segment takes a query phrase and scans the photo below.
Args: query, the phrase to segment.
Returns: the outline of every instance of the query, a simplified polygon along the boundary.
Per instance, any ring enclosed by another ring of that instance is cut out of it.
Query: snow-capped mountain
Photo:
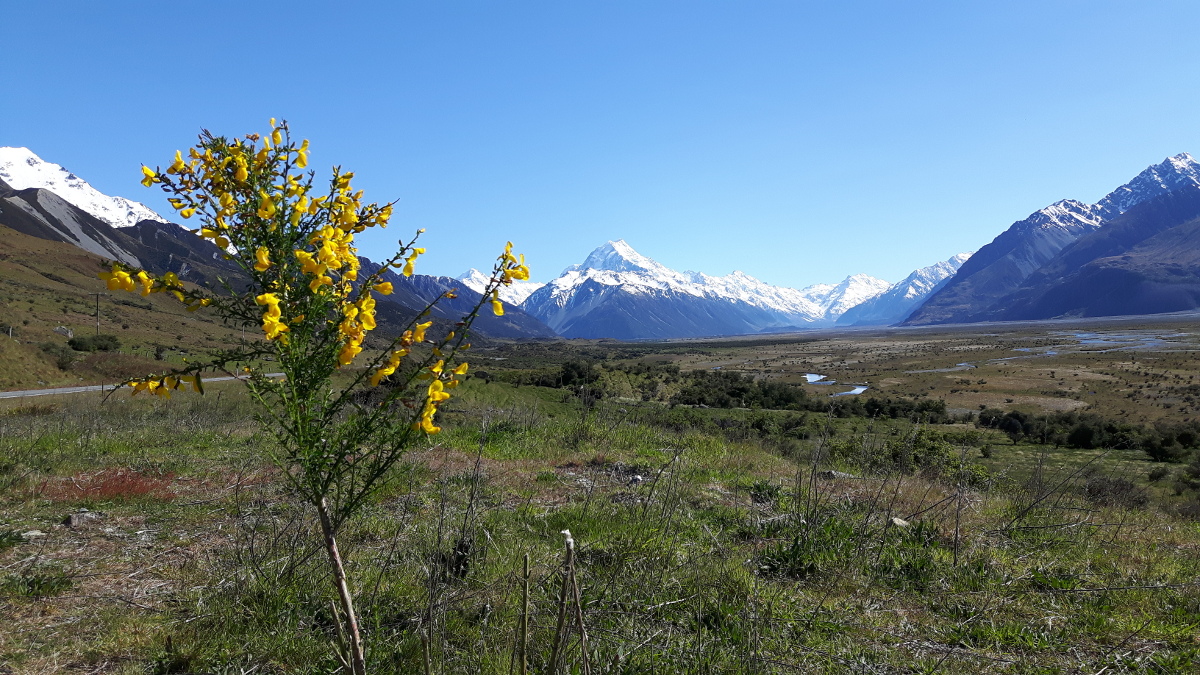
[[[1196,311],[1200,306],[1200,188],[1186,186],[1130,207],[1125,213],[1105,222],[1102,227],[1077,239],[1027,279],[1019,288],[991,306],[979,320],[1032,320],[1062,317],[1086,317]]]
[[[159,275],[172,271],[185,281],[222,290],[227,284],[239,289],[250,282],[242,269],[211,242],[178,225],[164,221],[140,205],[149,216],[136,209],[130,209],[132,224],[116,227],[101,217],[115,205],[135,203],[101,194],[79,178],[21,148],[0,148],[0,231],[15,232],[40,239],[70,244],[103,260],[117,260]],[[394,328],[402,326],[435,299],[460,283],[448,278],[419,275],[405,277],[387,270],[384,278],[394,283],[394,293],[379,301],[380,321]],[[499,318],[485,311],[471,330],[479,337],[528,338],[553,338],[555,333],[535,318],[514,308]],[[463,316],[480,298],[474,291],[461,289],[457,298],[441,300],[432,311],[435,320],[447,325]],[[363,258],[363,268],[368,273],[379,270],[379,265]],[[57,190],[73,196],[86,207],[67,200]]]
[[[1159,164],[1150,166],[1128,183],[1118,188],[1106,196],[1097,204],[1105,219],[1111,218],[1121,214],[1133,207],[1157,196],[1186,187],[1200,186],[1200,164],[1190,154],[1185,152],[1166,159]]]
[[[520,305],[535,291],[545,285],[537,282],[513,280],[510,285],[501,287],[499,293],[500,297],[504,302],[515,305]],[[478,293],[482,293],[486,288],[490,279],[488,275],[474,268],[472,268],[455,279],[465,286]]]
[[[917,307],[955,275],[959,268],[972,256],[971,252],[957,254],[947,260],[914,271],[903,280],[892,286],[883,293],[844,312],[837,320],[837,325],[888,325],[902,321]]]
[[[98,191],[85,181],[61,166],[43,160],[25,147],[0,147],[0,179],[16,190],[35,188],[48,190],[64,200],[114,227],[127,227],[135,225],[141,220],[168,221],[143,204],[120,197],[110,197]]]
[[[530,295],[521,307],[567,337],[659,338],[741,334],[791,327],[829,325],[845,310],[889,288],[889,283],[864,275],[854,275],[837,284],[821,284],[798,290],[770,285],[738,271],[720,278],[696,272],[678,272],[642,255],[623,240],[609,242],[591,252],[582,264],[570,266],[558,277]]]
[[[1149,167],[1095,204],[1088,204],[1073,200],[1063,200],[1035,212],[1025,219],[1015,223],[976,253],[962,266],[954,277],[911,314],[904,324],[917,325],[976,321],[991,313],[993,308],[1069,245],[1078,239],[1103,227],[1105,222],[1140,204],[1173,191],[1200,187],[1200,164],[1187,153],[1181,153]]]

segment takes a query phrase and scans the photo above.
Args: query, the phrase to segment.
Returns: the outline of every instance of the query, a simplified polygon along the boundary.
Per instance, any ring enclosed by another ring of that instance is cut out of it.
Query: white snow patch
[[[512,305],[520,305],[534,292],[543,286],[543,283],[514,280],[509,286],[501,286],[499,293],[501,300]],[[486,274],[474,268],[472,268],[465,273],[456,278],[465,286],[479,293],[484,292],[488,285],[490,277]]]
[[[141,220],[168,221],[143,204],[120,197],[111,197],[100,192],[85,181],[59,165],[45,161],[25,147],[0,147],[0,179],[16,190],[39,188],[49,190],[70,203],[114,227],[125,227],[134,225]]]

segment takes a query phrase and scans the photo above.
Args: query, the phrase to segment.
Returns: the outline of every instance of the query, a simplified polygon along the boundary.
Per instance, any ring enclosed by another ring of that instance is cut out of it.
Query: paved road
[[[55,388],[1,392],[0,399],[29,397],[90,392],[105,392],[113,390],[117,385],[108,384],[104,385],[97,385]],[[203,379],[204,383],[239,379],[234,377],[224,376]],[[275,377],[282,376],[282,373],[268,373],[267,377]]]

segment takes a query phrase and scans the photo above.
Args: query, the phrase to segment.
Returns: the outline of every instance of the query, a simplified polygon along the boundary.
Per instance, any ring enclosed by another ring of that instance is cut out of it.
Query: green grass
[[[929,672],[1191,672],[1196,669],[1200,592],[1194,584],[1200,538],[1196,524],[1171,514],[1176,497],[1156,489],[1143,507],[1095,504],[1087,466],[1149,486],[1141,457],[1017,445],[987,435],[957,452],[1005,479],[959,491],[957,464],[931,463],[910,472],[890,471],[882,453],[913,434],[909,421],[830,420],[815,414],[788,435],[762,419],[796,414],[743,410],[680,410],[628,401],[602,402],[586,413],[562,390],[473,381],[461,387],[443,419],[445,432],[413,451],[342,541],[375,672],[421,672],[426,638],[431,670],[440,673],[509,673],[522,603],[522,562],[530,556],[530,672],[545,672],[555,640],[566,529],[577,544],[576,567],[593,673]],[[16,672],[331,672],[337,668],[329,643],[336,638],[332,591],[312,514],[289,496],[267,456],[274,440],[259,432],[237,383],[215,383],[206,396],[177,396],[171,400],[85,397],[5,404],[0,419],[0,609],[10,620],[0,639],[0,660]],[[563,647],[565,672],[582,672],[581,644],[572,632]],[[59,523],[83,506],[102,517],[74,531]],[[816,476],[830,467],[858,477],[831,481]]]

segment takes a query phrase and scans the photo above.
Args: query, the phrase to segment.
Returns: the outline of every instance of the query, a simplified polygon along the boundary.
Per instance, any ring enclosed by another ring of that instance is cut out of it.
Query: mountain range
[[[1063,199],[1017,221],[974,254],[964,252],[917,270],[895,285],[864,274],[850,275],[837,284],[818,284],[801,289],[771,285],[739,271],[723,276],[673,270],[641,254],[623,240],[609,241],[547,283],[517,282],[500,290],[509,309],[502,318],[483,312],[475,332],[492,337],[659,339],[781,332],[836,326],[920,325],[1182,311],[1200,307],[1200,165],[1186,152],[1149,167],[1095,204]],[[0,226],[42,239],[69,243],[101,259],[116,259],[160,274],[170,270],[199,285],[240,284],[247,280],[217,247],[135,201],[103,194],[65,168],[42,160],[26,148],[0,148]],[[459,298],[432,310],[436,321],[451,322],[479,301],[488,276],[474,268],[456,278],[420,275],[406,278],[385,270],[397,292],[380,306],[381,323],[403,322],[450,289],[458,289]],[[364,258],[364,268],[378,267]]]
[[[565,337],[636,339],[651,339],[745,334],[832,324],[845,310],[888,289],[889,283],[866,275],[853,275],[837,284],[824,284],[797,289],[769,285],[739,271],[720,278],[693,271],[677,272],[637,252],[625,240],[610,241],[591,252],[582,263],[568,267],[560,276],[531,293],[521,306]]]
[[[1088,313],[1109,311],[1081,297],[1069,302],[1043,303],[1038,311],[1011,305],[1011,296],[1019,292],[1026,297],[1035,292],[1027,284],[1053,285],[1057,276],[1071,271],[1080,258],[1066,251],[1084,239],[1109,241],[1110,245],[1102,248],[1114,256],[1121,253],[1121,245],[1103,233],[1126,212],[1170,194],[1193,192],[1200,188],[1200,165],[1186,152],[1151,166],[1092,205],[1067,199],[1050,205],[1013,224],[964,263],[956,275],[909,316],[905,325],[967,323],[1001,318],[1014,319],[1049,318],[1042,316],[1052,305],[1060,310],[1055,316],[1109,315]],[[1180,212],[1167,208],[1145,212],[1138,220],[1139,226],[1123,225],[1123,229],[1168,229],[1179,224]],[[1144,306],[1127,306],[1121,313],[1152,313],[1159,303]],[[1175,301],[1169,305],[1178,309],[1193,309],[1198,305]],[[1102,288],[1096,287],[1087,292],[1098,295]],[[1093,250],[1093,246],[1083,241],[1084,249]],[[1066,253],[1073,264],[1060,257]],[[1119,241],[1138,239],[1135,235]],[[1166,251],[1168,259],[1175,253]]]
[[[140,203],[103,194],[61,166],[44,161],[25,148],[0,147],[0,226],[41,239],[68,243],[97,256],[97,273],[103,260],[118,260],[158,275],[174,271],[182,280],[220,290],[226,283],[236,288],[249,282],[242,270],[226,258],[224,251],[185,228],[169,222]],[[481,296],[451,278],[420,275],[405,277],[387,270],[384,278],[393,282],[394,294],[381,299],[377,306],[380,324],[393,328],[401,326],[450,289],[458,289],[458,298],[440,301],[432,310],[434,320],[445,325],[453,323],[478,302]],[[473,329],[479,336],[498,338],[555,338],[553,330],[514,306],[501,317],[482,311]],[[363,258],[362,263],[369,272],[378,269],[378,265]]]

